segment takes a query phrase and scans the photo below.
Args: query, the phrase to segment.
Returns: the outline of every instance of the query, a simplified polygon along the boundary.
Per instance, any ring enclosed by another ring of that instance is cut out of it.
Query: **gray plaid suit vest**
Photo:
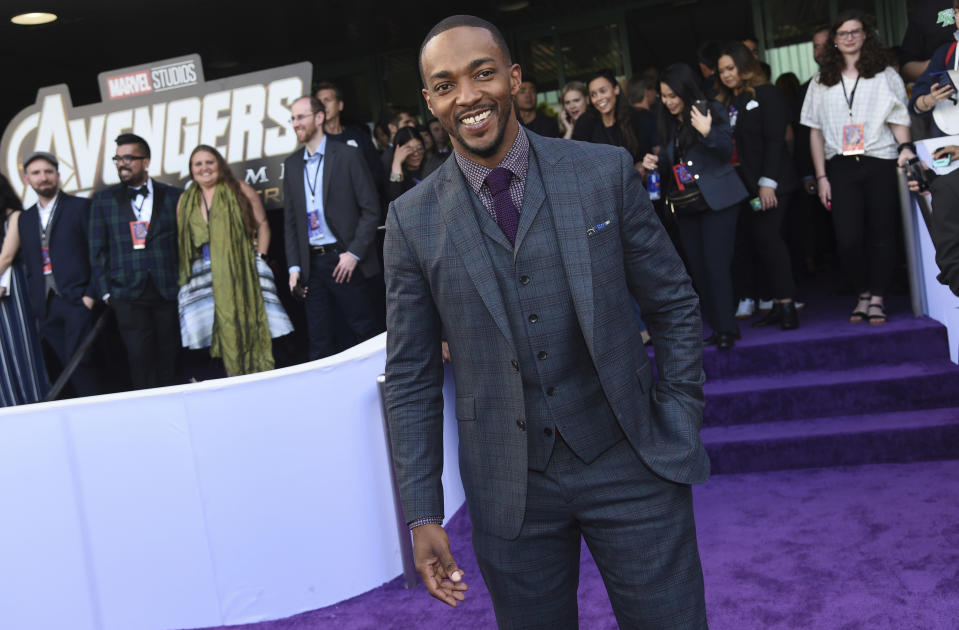
[[[578,321],[560,253],[552,216],[535,156],[531,151],[530,165],[517,234],[515,251],[476,196],[472,195],[474,208],[502,295],[517,351],[523,383],[529,469],[539,471],[546,469],[558,431],[577,456],[589,463],[624,436],[603,391]]]

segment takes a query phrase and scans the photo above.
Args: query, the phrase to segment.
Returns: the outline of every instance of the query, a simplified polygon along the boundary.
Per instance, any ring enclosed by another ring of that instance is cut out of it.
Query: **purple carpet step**
[[[933,360],[899,365],[873,365],[840,371],[808,371],[759,377],[713,380],[705,385],[706,403],[703,426],[710,427],[842,415],[850,415],[948,407],[959,407],[959,367],[946,360]]]
[[[785,373],[813,370],[838,370],[885,363],[902,363],[940,358],[949,359],[946,328],[932,319],[907,317],[883,326],[853,325],[843,322],[826,324],[793,331],[742,329],[743,339],[730,351],[719,352],[713,347],[706,347],[704,358],[704,369],[708,379],[726,379],[739,376]]]
[[[713,474],[740,473],[876,463],[899,463],[943,459],[959,459],[959,407],[822,418],[707,428],[702,431],[702,437],[710,456]]]

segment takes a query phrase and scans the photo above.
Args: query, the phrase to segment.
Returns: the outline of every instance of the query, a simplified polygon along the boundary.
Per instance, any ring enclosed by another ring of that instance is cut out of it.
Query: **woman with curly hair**
[[[832,213],[840,258],[849,281],[858,292],[858,300],[848,321],[883,325],[887,320],[882,300],[890,284],[896,257],[895,232],[898,198],[895,168],[916,155],[911,139],[904,84],[898,73],[890,66],[888,56],[881,47],[871,20],[859,10],[849,10],[839,14],[831,27],[829,36],[833,46],[824,53],[819,73],[811,80],[801,115],[801,123],[810,128],[810,146],[820,200]]]
[[[277,297],[273,273],[265,261],[270,239],[270,231],[263,204],[253,188],[233,175],[221,154],[212,146],[200,145],[193,150],[189,159],[190,175],[193,183],[180,198],[177,208],[180,292],[178,296],[183,346],[193,349],[209,347],[211,356],[222,357],[227,374],[231,376],[268,370],[274,367],[271,338],[292,332],[292,324]]]

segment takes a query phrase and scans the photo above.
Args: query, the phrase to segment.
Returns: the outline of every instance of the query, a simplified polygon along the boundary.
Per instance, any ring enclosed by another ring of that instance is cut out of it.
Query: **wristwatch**
[[[404,177],[402,172],[398,173],[394,172],[391,172],[390,175],[389,181],[392,182],[402,182],[404,178]]]

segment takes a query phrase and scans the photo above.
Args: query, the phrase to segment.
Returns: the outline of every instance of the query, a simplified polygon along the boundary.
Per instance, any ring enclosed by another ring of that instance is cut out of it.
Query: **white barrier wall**
[[[335,357],[272,372],[168,388],[0,410],[0,615],[3,627],[38,630],[122,630],[192,628],[276,619],[329,605],[379,586],[403,572],[376,378],[384,369],[385,333]],[[455,415],[452,403],[446,411],[444,484],[448,517],[464,503],[458,469]],[[447,374],[447,400],[453,401],[451,377]]]
[[[951,361],[959,363],[959,300],[948,287],[938,282],[937,277],[940,271],[935,261],[935,249],[928,231],[917,207],[913,207],[913,216],[921,261],[920,269],[924,294],[924,309],[929,316],[947,327]],[[959,145],[959,135],[925,140],[917,143],[917,151],[920,158],[927,164],[932,164],[931,153],[940,147],[947,145]],[[944,168],[936,169],[938,174],[943,175],[959,168],[959,160]]]

